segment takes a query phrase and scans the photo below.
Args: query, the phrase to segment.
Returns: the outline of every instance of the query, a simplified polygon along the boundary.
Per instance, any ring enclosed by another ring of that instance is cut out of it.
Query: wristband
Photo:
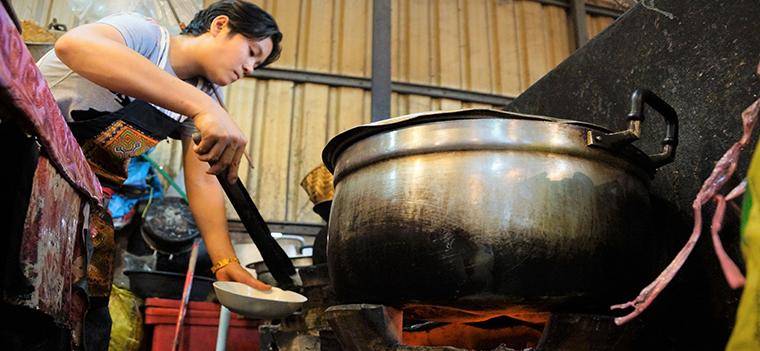
[[[231,263],[239,263],[238,259],[234,257],[230,258],[224,258],[218,261],[212,266],[210,270],[214,274],[220,269],[230,264]]]

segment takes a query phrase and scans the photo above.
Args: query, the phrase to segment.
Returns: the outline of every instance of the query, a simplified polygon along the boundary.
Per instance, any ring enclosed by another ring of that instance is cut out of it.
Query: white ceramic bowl
[[[264,291],[256,289],[242,283],[225,281],[218,281],[213,284],[217,297],[222,305],[226,307],[230,310],[249,318],[262,319],[278,319],[286,317],[299,309],[307,299],[306,297],[297,293],[280,289],[276,287],[272,287],[271,291]]]

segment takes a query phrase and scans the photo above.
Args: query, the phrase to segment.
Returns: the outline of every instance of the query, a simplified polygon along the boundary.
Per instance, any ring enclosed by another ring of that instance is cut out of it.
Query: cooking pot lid
[[[181,198],[171,197],[153,201],[148,209],[144,220],[143,227],[144,231],[151,239],[159,244],[165,243],[170,245],[174,244],[191,243],[193,239],[199,236],[200,234],[188,205]]]
[[[611,133],[609,129],[592,123],[535,115],[501,111],[499,110],[474,108],[476,109],[466,109],[417,113],[387,119],[354,127],[343,132],[332,138],[327,144],[323,150],[322,156],[323,162],[330,172],[334,173],[338,156],[350,146],[362,139],[384,132],[420,124],[453,120],[476,119],[491,119],[495,118],[544,121],[582,127],[604,133]],[[628,145],[620,150],[621,154],[647,169],[648,173],[653,174],[654,170],[648,166],[648,156],[632,145]]]

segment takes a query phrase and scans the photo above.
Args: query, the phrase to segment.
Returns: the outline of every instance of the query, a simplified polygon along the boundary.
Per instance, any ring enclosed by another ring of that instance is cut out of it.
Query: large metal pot
[[[446,319],[452,310],[464,314],[513,309],[547,311],[560,305],[596,306],[620,297],[620,291],[630,294],[641,281],[641,269],[651,256],[644,247],[649,231],[650,207],[648,186],[656,168],[673,161],[677,139],[677,118],[672,108],[651,93],[641,89],[633,94],[629,130],[615,133],[589,123],[479,109],[411,115],[353,128],[331,139],[323,153],[323,160],[335,177],[335,192],[329,224],[328,259],[331,279],[339,299],[345,302],[364,302],[402,305],[424,319]],[[638,138],[645,101],[666,117],[667,130],[662,153],[649,156],[629,144]]]

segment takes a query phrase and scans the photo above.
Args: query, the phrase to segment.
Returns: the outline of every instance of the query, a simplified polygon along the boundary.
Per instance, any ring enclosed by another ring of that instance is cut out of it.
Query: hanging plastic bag
[[[111,336],[109,343],[109,350],[130,351],[137,351],[140,347],[141,342],[143,338],[143,328],[142,330],[143,319],[140,310],[142,303],[141,299],[128,290],[114,285],[112,288],[109,303],[109,311],[112,319]]]
[[[114,14],[134,12],[154,19],[167,29],[173,34],[179,33],[179,26],[178,21],[187,24],[202,7],[201,0],[133,0],[129,1],[119,0],[69,0],[70,7],[82,24],[95,22],[106,16]]]

